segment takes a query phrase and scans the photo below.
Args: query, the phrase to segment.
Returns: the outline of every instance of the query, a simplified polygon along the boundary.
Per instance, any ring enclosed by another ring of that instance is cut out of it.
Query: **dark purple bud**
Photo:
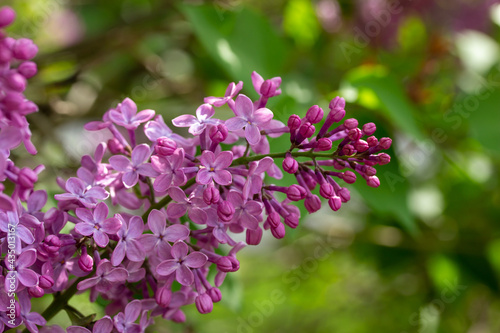
[[[42,245],[43,249],[50,254],[56,254],[60,249],[62,245],[62,243],[60,239],[55,235],[48,235],[44,240],[43,244]]]
[[[220,219],[225,222],[229,222],[233,218],[235,211],[234,205],[231,202],[227,201],[220,201],[217,208],[217,213]]]
[[[316,149],[320,151],[327,151],[331,150],[332,146],[332,141],[328,138],[321,138],[318,140],[318,144]]]
[[[319,191],[320,195],[325,198],[328,199],[336,194],[335,193],[333,186],[329,183],[325,182],[321,184]]]
[[[16,15],[15,11],[11,8],[7,6],[3,6],[5,7],[0,8],[0,28],[3,28],[10,25],[15,19]]]
[[[376,130],[376,125],[374,123],[370,122],[371,123],[364,124],[362,128],[364,135],[369,136],[373,135]]]
[[[208,293],[213,302],[215,303],[219,302],[222,298],[222,296],[221,292],[218,287],[213,287],[208,290]]]
[[[280,239],[284,238],[285,234],[285,226],[281,223],[280,222],[276,228],[271,227],[271,232],[274,237],[278,239]]]
[[[274,211],[268,214],[267,221],[271,227],[271,229],[276,228],[277,228],[279,224],[281,224],[280,220],[281,218],[279,214],[275,211]]]
[[[277,88],[274,82],[270,80],[265,80],[262,84],[260,90],[260,94],[263,96],[268,98],[273,96]]]
[[[306,198],[304,202],[305,207],[309,213],[313,213],[317,211],[321,208],[321,201],[317,195],[311,195],[311,196]]]
[[[354,147],[357,152],[363,152],[367,150],[368,150],[369,146],[367,142],[363,140],[359,140],[355,142]]]
[[[28,290],[29,295],[36,298],[42,297],[44,295],[44,291],[41,287],[37,285],[38,286],[29,287]]]
[[[207,293],[204,293],[199,295],[195,298],[195,302],[197,310],[202,314],[205,314],[210,313],[213,309],[213,302],[211,298]]]
[[[234,272],[238,270],[239,268],[239,261],[235,258],[231,256],[225,256],[218,259],[216,265],[217,265],[217,269],[222,272]]]
[[[26,167],[21,169],[18,175],[18,184],[26,188],[33,188],[34,184],[36,183],[38,179],[37,175],[34,171]]]
[[[355,154],[356,150],[355,149],[352,145],[348,144],[346,144],[342,149],[342,154],[347,156],[351,156],[351,155]]]
[[[282,166],[284,171],[291,174],[295,174],[297,172],[299,165],[297,161],[290,155],[292,154],[287,154],[287,155],[283,161]]]
[[[380,148],[385,150],[390,148],[392,144],[392,139],[385,137],[384,137],[379,140],[379,146]]]
[[[220,193],[218,189],[212,184],[210,184],[204,189],[203,194],[203,198],[204,202],[208,205],[218,203],[220,198]]]
[[[165,308],[166,307],[170,304],[172,293],[170,286],[166,285],[165,285],[160,288],[158,288],[155,294],[155,299],[158,305]]]
[[[342,202],[345,203],[349,201],[350,199],[350,191],[346,188],[340,188],[342,189],[338,190],[338,194],[340,197]]]
[[[289,117],[287,125],[290,129],[291,132],[296,130],[300,127],[301,123],[301,118],[297,115],[294,114]]]
[[[366,140],[369,147],[373,147],[377,146],[379,142],[377,138],[373,136],[371,136],[366,139],[368,140]]]
[[[54,284],[54,281],[52,277],[45,275],[41,275],[39,279],[39,286],[45,289],[51,288]]]
[[[333,196],[328,199],[328,203],[330,207],[333,211],[338,211],[341,207],[342,201],[341,203],[341,198],[337,196]]]
[[[93,269],[94,262],[93,258],[89,255],[88,255],[86,247],[83,247],[82,249],[82,253],[79,259],[78,260],[78,264],[80,268],[82,271],[87,272],[91,272]]]
[[[107,146],[111,153],[115,155],[124,153],[125,152],[124,147],[120,142],[119,140],[115,138],[108,139]]]
[[[228,135],[228,130],[225,124],[219,124],[216,126],[211,126],[209,132],[209,136],[211,140],[215,143],[219,143],[225,141]]]
[[[319,105],[315,105],[311,107],[310,107],[307,112],[306,114],[306,118],[310,123],[314,124],[318,123],[323,119],[324,113],[323,109],[318,106]]]
[[[359,140],[362,136],[362,132],[359,128],[356,128],[349,130],[348,134],[348,138],[353,141],[355,141]]]
[[[28,79],[36,75],[37,73],[37,67],[36,63],[29,61],[25,61],[18,66],[18,72],[27,79]]]
[[[385,153],[382,153],[378,155],[379,165],[384,165],[389,163],[391,159],[390,155],[389,155]]]
[[[22,39],[18,39],[14,45],[13,50],[13,56],[18,59],[23,60],[28,60],[32,59],[36,55],[38,51],[38,47],[34,44],[32,40],[24,38],[20,38]]]
[[[344,121],[344,125],[346,129],[350,130],[356,128],[358,126],[358,122],[357,119],[353,118],[349,118]]]
[[[261,228],[260,227],[254,230],[247,229],[246,232],[246,243],[249,245],[256,245],[260,244],[262,238],[263,232]]]
[[[366,165],[364,168],[364,171],[367,176],[374,176],[376,173],[376,169],[374,167]]]
[[[302,124],[299,130],[300,135],[304,138],[310,138],[314,133],[316,129],[315,128],[310,122],[305,122],[307,123]]]
[[[161,156],[169,156],[173,155],[173,154],[177,148],[177,143],[173,140],[166,137],[160,137],[156,140],[156,144],[154,148],[156,153],[157,154]]]
[[[380,186],[380,182],[377,176],[371,176],[367,178],[367,184],[368,186],[376,188]]]
[[[298,201],[304,199],[306,195],[306,190],[301,186],[296,184],[292,184],[288,189],[286,194],[288,199],[292,201]]]
[[[14,72],[10,72],[6,77],[6,81],[9,87],[14,90],[19,92],[23,92],[26,88],[26,84],[27,84],[26,78],[22,75],[18,73]]]
[[[337,97],[331,101],[329,105],[330,111],[327,119],[331,121],[330,125],[334,122],[338,122],[344,118],[345,114],[345,101],[343,98]]]
[[[355,173],[351,171],[344,171],[342,179],[348,184],[352,184],[356,181],[356,177],[357,178]]]
[[[292,213],[287,216],[286,216],[284,220],[285,224],[294,229],[297,228],[297,227],[299,223],[299,216],[293,213]]]

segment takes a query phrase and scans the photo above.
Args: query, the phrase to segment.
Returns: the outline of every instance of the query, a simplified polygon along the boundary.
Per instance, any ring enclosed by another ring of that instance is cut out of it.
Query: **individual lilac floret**
[[[111,165],[115,170],[123,172],[122,180],[125,187],[130,188],[137,184],[140,175],[151,177],[156,177],[158,174],[153,168],[150,163],[146,163],[152,152],[147,144],[142,144],[135,147],[131,155],[131,160],[122,155],[117,155],[110,157],[109,161]]]
[[[54,196],[56,200],[62,201],[71,200],[77,200],[86,207],[91,208],[95,207],[95,206],[99,200],[103,200],[108,199],[109,193],[99,186],[95,186],[88,188],[83,181],[78,178],[72,177],[67,180],[65,186],[66,190],[70,193],[57,194]]]
[[[111,256],[111,263],[115,266],[120,264],[126,256],[130,261],[139,262],[144,260],[146,255],[143,246],[139,241],[144,229],[144,224],[142,220],[139,216],[132,216],[128,222],[122,218],[122,224],[121,228],[117,233],[119,240]]]
[[[141,331],[140,325],[135,323],[141,313],[142,307],[140,300],[135,300],[129,303],[128,303],[125,309],[124,313],[120,312],[114,317],[114,321],[115,327],[119,333],[140,333]]]
[[[17,259],[14,264],[16,269],[11,272],[15,276],[14,280],[17,290],[17,283],[20,282],[23,286],[27,287],[31,287],[35,286],[38,282],[38,275],[30,268],[35,262],[37,257],[35,249],[31,248],[32,249],[26,249],[21,253]],[[7,261],[7,256],[5,260],[6,267],[11,268],[11,264]],[[6,290],[8,293],[8,286],[9,285],[5,284]]]
[[[137,105],[129,98],[125,98],[123,102],[119,104],[115,109],[110,110],[109,115],[110,120],[116,124],[124,127],[129,130],[135,130],[140,124],[145,122],[151,119],[156,113],[152,110],[144,110],[137,113]]]
[[[100,292],[107,292],[114,285],[120,284],[126,280],[128,276],[127,270],[123,268],[119,267],[115,267],[106,259],[102,259],[99,263],[96,270],[96,276],[82,281],[78,283],[77,288],[79,290],[85,290],[91,288],[95,286],[96,290]]]
[[[233,160],[233,153],[229,151],[225,151],[221,152],[216,156],[213,152],[209,151],[204,151],[200,159],[200,163],[201,165],[196,177],[196,181],[200,184],[209,184],[212,180],[219,184],[224,186],[231,184],[232,180],[231,174],[226,168],[230,166]]]
[[[271,121],[273,117],[273,112],[266,108],[260,108],[255,111],[252,101],[246,95],[239,95],[236,100],[234,112],[236,116],[225,121],[228,130],[233,131],[239,130],[243,128],[245,129],[245,137],[250,144],[254,145],[258,144],[261,139],[261,135],[260,132],[264,125]]]
[[[187,239],[190,232],[186,226],[178,224],[172,225],[167,227],[166,222],[166,217],[164,213],[155,209],[151,211],[148,217],[148,226],[153,234],[144,234],[141,239],[141,242],[146,252],[150,253],[156,251],[163,253],[169,253],[171,248],[169,242],[175,242]]]
[[[151,162],[153,169],[157,171],[160,175],[156,178],[153,185],[155,190],[159,192],[163,192],[167,190],[171,185],[178,186],[184,185],[187,179],[185,173],[181,168],[184,161],[184,149],[177,149],[171,156],[167,157],[157,156],[155,155],[151,157]]]
[[[211,104],[216,107],[220,107],[232,100],[241,90],[243,86],[243,82],[239,80],[238,84],[232,83],[230,83],[226,90],[224,97],[206,97],[204,100],[205,103],[207,103]]]
[[[179,116],[173,119],[172,122],[176,127],[189,127],[189,133],[196,136],[201,134],[205,129],[209,125],[216,125],[220,123],[220,119],[211,119],[215,113],[213,106],[209,104],[203,104],[197,108],[196,113],[196,117],[192,115],[187,114]]]
[[[92,214],[88,209],[81,208],[77,208],[75,212],[78,218],[84,221],[75,225],[75,231],[85,236],[91,236],[92,234],[94,240],[99,247],[106,247],[109,241],[108,235],[116,234],[120,230],[122,223],[117,217],[108,218],[108,206],[102,202],[96,206]]]
[[[205,265],[208,259],[206,255],[200,252],[193,252],[188,255],[188,247],[184,242],[180,241],[173,245],[170,253],[173,259],[169,259],[162,262],[157,266],[157,273],[163,276],[167,276],[175,272],[177,281],[184,286],[189,286],[193,284],[194,280],[194,275],[190,268],[199,268]]]
[[[281,94],[281,89],[279,89],[281,82],[281,77],[276,77],[266,80],[263,79],[257,72],[253,71],[251,75],[252,82],[255,89],[259,94],[267,98],[273,97]]]

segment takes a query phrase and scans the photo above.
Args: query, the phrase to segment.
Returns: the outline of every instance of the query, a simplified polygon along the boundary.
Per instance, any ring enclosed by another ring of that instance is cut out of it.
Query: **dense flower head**
[[[182,115],[171,121],[174,127],[187,127],[191,137],[185,138],[173,132],[160,115],[151,110],[138,111],[136,103],[127,98],[104,114],[102,121],[91,122],[84,127],[91,131],[107,130],[113,138],[96,146],[95,154],[83,156],[76,176],[57,180],[63,192],[55,195],[58,205],[45,211],[47,192],[33,190],[43,166],[32,169],[16,166],[9,153],[23,142],[29,153],[36,153],[25,116],[38,109],[22,95],[28,79],[36,73],[36,65],[30,61],[36,54],[37,46],[27,39],[12,40],[0,33],[0,68],[0,74],[0,238],[13,240],[3,250],[8,249],[0,276],[0,310],[5,310],[10,303],[7,293],[11,285],[19,297],[13,300],[13,321],[1,320],[0,328],[24,325],[31,332],[37,332],[49,319],[31,311],[30,299],[54,293],[54,306],[61,310],[65,303],[57,304],[62,294],[88,290],[92,301],[100,297],[108,301],[105,317],[80,321],[67,328],[67,332],[144,332],[157,316],[176,322],[185,321],[184,306],[194,304],[200,313],[210,313],[222,297],[220,288],[227,274],[239,270],[237,252],[247,245],[259,245],[266,231],[278,239],[285,237],[287,229],[299,227],[300,211],[293,203],[302,204],[309,213],[318,211],[325,204],[337,212],[351,197],[345,184],[353,184],[360,177],[372,188],[380,185],[375,166],[390,163],[390,155],[380,152],[390,147],[392,139],[373,137],[377,127],[372,123],[361,125],[353,118],[344,120],[346,102],[338,96],[329,103],[327,112],[317,105],[310,107],[303,117],[292,115],[285,124],[275,118],[275,113],[267,107],[268,100],[280,94],[281,77],[265,79],[254,71],[251,82],[259,97],[254,101],[240,92],[243,88],[243,82],[230,83],[223,97],[207,97],[193,115]],[[271,154],[269,137],[284,135],[289,135],[290,147],[286,151]],[[16,13],[4,6],[0,11],[0,29],[13,22]],[[217,118],[217,109],[226,105],[235,115],[224,121]],[[43,327],[43,332],[65,332],[60,326]],[[12,192],[5,193],[4,180],[13,183]],[[275,185],[283,176],[282,170],[289,174],[287,182]],[[237,242],[235,235],[245,233],[245,242]],[[230,249],[224,256],[221,244]],[[149,142],[135,142],[144,136]]]

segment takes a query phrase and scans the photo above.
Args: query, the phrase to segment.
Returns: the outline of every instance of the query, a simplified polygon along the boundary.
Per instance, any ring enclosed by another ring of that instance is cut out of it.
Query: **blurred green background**
[[[139,0],[13,0],[5,2],[16,9],[19,17],[9,31],[16,36],[31,37],[39,44],[39,75],[31,79],[27,96],[38,104],[41,111],[30,118],[39,155],[34,159],[17,152],[27,165],[44,163],[50,167],[42,174],[39,186],[57,192],[54,176],[67,177],[74,173],[81,155],[90,153],[95,144],[106,139],[105,133],[84,133],[82,124],[100,118],[105,111],[127,96],[135,100],[140,109],[152,108],[169,120],[180,114],[194,112],[205,96],[222,96],[229,82],[242,80],[245,84],[243,93],[255,97],[249,76],[254,69],[264,77],[282,76],[283,95],[271,100],[269,106],[282,121],[293,113],[301,115],[314,103],[327,109],[328,101],[339,94],[347,99],[347,116],[377,123],[376,135],[393,137],[392,163],[378,168],[381,188],[371,190],[361,179],[351,190],[353,199],[336,214],[328,209],[304,217],[298,230],[287,229],[287,238],[279,241],[267,235],[260,246],[240,252],[241,270],[229,276],[223,287],[223,299],[209,315],[199,315],[193,305],[187,308],[187,323],[179,324],[158,320],[151,332],[399,332],[500,332],[500,194],[499,190],[500,142],[500,1],[486,0],[433,1],[337,0],[246,1],[242,0],[191,1]],[[85,293],[72,302],[81,308],[103,314],[101,306],[87,304]],[[274,151],[284,150],[287,140],[272,141]],[[62,313],[52,323],[68,324],[68,318]],[[41,301],[35,308],[44,309]]]

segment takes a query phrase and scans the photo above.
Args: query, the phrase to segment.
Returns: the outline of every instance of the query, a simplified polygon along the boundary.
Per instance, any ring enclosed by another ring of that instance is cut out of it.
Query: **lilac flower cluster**
[[[336,212],[350,197],[349,190],[338,183],[353,183],[358,173],[370,186],[377,187],[379,183],[374,166],[389,163],[390,156],[379,151],[389,148],[391,139],[373,137],[376,127],[372,122],[359,127],[355,119],[345,119],[345,101],[338,97],[331,101],[327,115],[318,105],[309,108],[304,118],[292,114],[286,124],[274,119],[274,114],[267,106],[269,98],[280,95],[281,78],[265,79],[255,72],[251,74],[253,85],[260,97],[254,101],[240,93],[244,83],[230,83],[224,97],[207,97],[194,115],[183,115],[171,120],[175,127],[187,127],[192,137],[185,138],[173,132],[154,110],[138,110],[136,104],[128,98],[104,114],[102,121],[89,122],[84,128],[91,131],[109,130],[113,138],[96,146],[94,156],[83,156],[76,177],[58,181],[64,192],[56,195],[57,207],[42,211],[47,201],[47,192],[33,189],[40,169],[17,169],[9,158],[9,151],[23,141],[30,152],[36,152],[31,144],[25,115],[37,108],[21,96],[28,76],[23,69],[27,66],[36,72],[35,64],[24,62],[36,54],[36,46],[27,41],[17,42],[2,36],[0,51],[2,74],[0,82],[0,142],[3,149],[0,153],[0,176],[15,185],[11,196],[0,193],[0,235],[3,264],[0,280],[0,329],[24,324],[29,332],[35,332],[63,308],[75,322],[65,330],[57,326],[43,327],[43,332],[144,332],[157,316],[180,323],[186,319],[182,307],[193,303],[201,314],[209,313],[222,296],[219,289],[227,274],[239,270],[236,253],[247,245],[258,245],[266,229],[277,239],[285,237],[286,227],[297,228],[301,210],[291,202],[301,201],[310,213],[320,210],[322,196]],[[94,321],[69,305],[68,300],[78,291],[89,291],[91,302],[100,298],[107,302],[105,317]],[[45,294],[54,294],[54,302],[40,315],[31,311],[30,299],[41,297]],[[290,137],[290,148],[285,152],[271,153],[269,139],[287,133]],[[277,187],[271,180],[283,178],[282,170],[295,176],[296,184]],[[0,28],[12,21],[14,14],[8,7],[0,10]],[[228,107],[235,115],[225,121],[215,117],[216,108]],[[7,253],[11,243],[15,253],[15,266],[8,262]],[[16,300],[9,299],[10,280],[13,275]],[[14,320],[4,314],[12,301]],[[11,225],[17,229],[12,242],[8,241]],[[235,234],[245,233],[246,241],[235,241]],[[136,142],[143,132],[149,141],[145,143]],[[12,82],[24,81],[20,90]],[[20,103],[11,103],[14,95]]]

